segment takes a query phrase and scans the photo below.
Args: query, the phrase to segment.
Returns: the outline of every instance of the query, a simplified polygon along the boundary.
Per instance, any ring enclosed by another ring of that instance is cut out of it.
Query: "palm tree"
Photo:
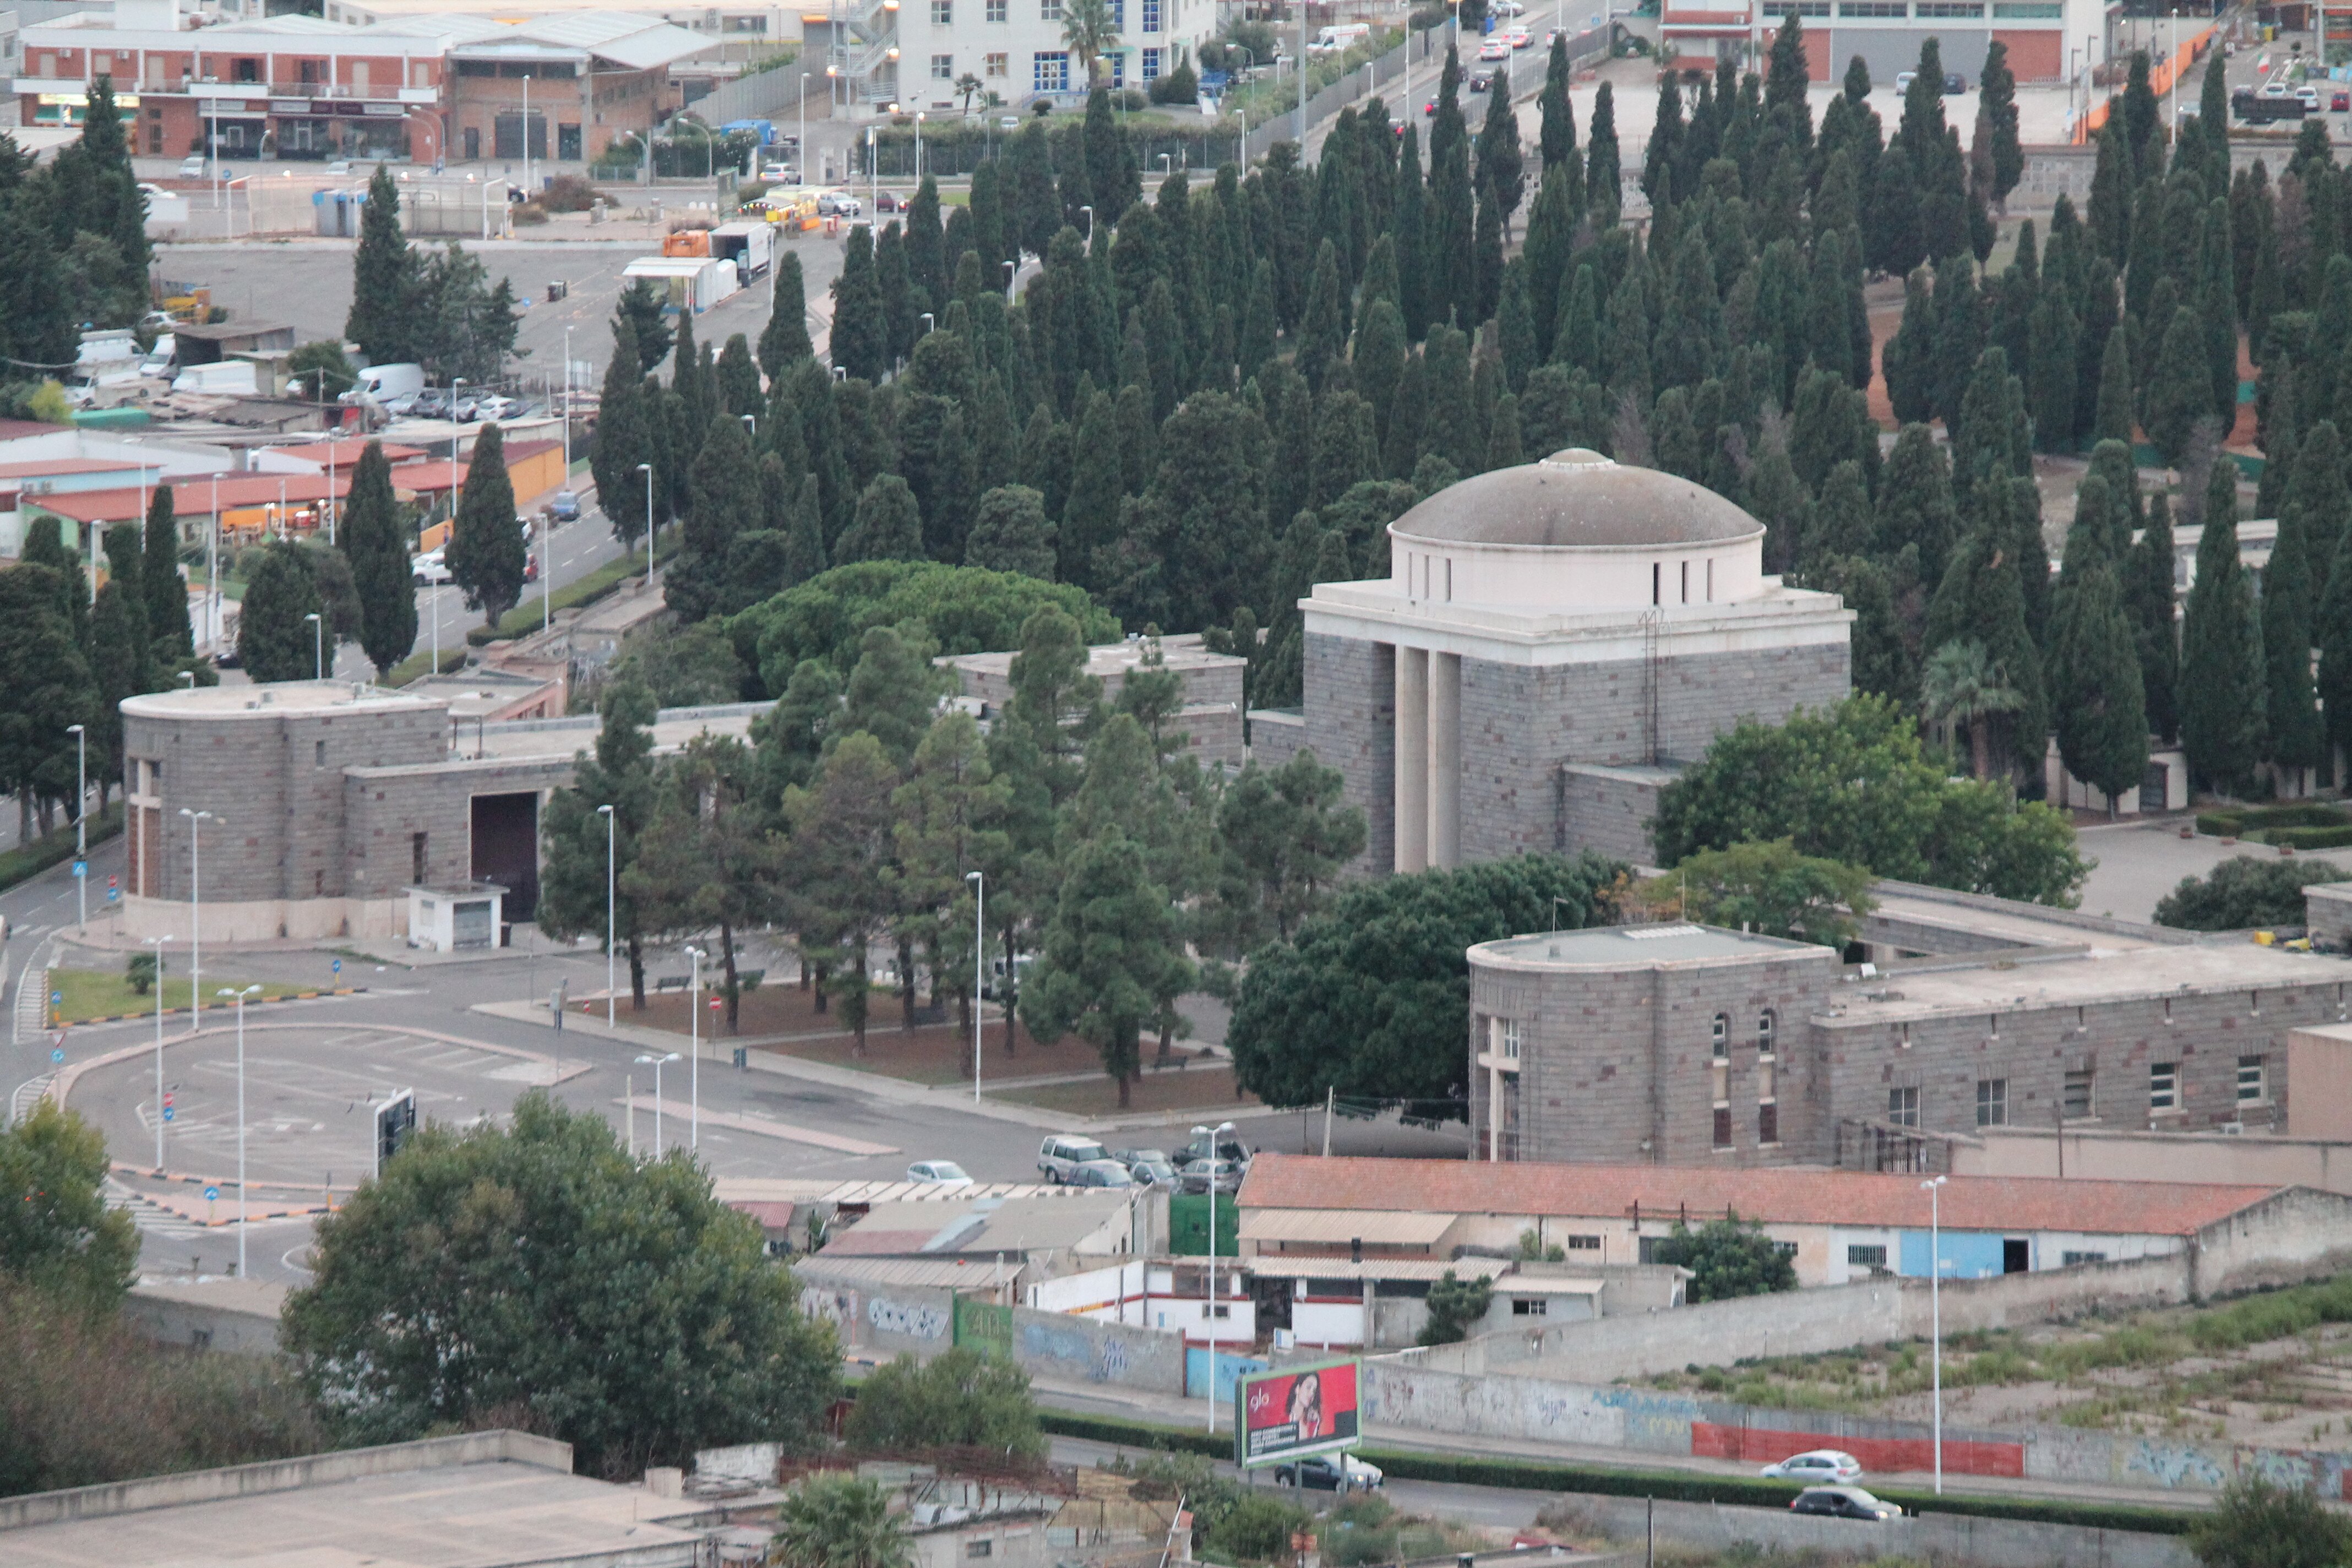
[[[1979,640],[1961,639],[1941,645],[1927,659],[1921,675],[1922,705],[1931,722],[1965,726],[1969,733],[1974,777],[1985,779],[1990,772],[1990,719],[1996,713],[2016,710],[2024,705],[2023,695],[2007,684],[2004,670]]]
[[[772,1543],[771,1561],[784,1568],[910,1568],[913,1560],[903,1516],[890,1513],[887,1497],[876,1483],[836,1470],[810,1476],[788,1496],[778,1510],[778,1530]]]
[[[1089,90],[1094,87],[1098,60],[1118,42],[1118,32],[1108,0],[1066,0],[1063,40],[1082,66],[1086,86]]]
[[[954,89],[962,98],[962,106],[965,112],[969,113],[973,98],[984,90],[984,84],[980,79],[967,71],[954,82]]]

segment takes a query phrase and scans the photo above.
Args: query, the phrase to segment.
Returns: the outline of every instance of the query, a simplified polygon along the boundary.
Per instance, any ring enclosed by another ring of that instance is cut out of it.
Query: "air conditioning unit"
[[[2240,1121],[2221,1125],[2219,1131],[2225,1135],[2241,1136],[2244,1133],[2244,1126]]]

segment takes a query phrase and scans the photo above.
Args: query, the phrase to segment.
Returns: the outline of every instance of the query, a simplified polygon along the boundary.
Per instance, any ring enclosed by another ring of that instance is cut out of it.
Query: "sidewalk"
[[[1363,1429],[1368,1445],[1426,1453],[1549,1461],[1635,1470],[1665,1470],[1753,1479],[1759,1467],[1746,1463],[1584,1444],[1548,1443],[1499,1437],[1437,1433],[1368,1422]],[[1107,1415],[1176,1427],[1205,1428],[1208,1408],[1201,1400],[1107,1385],[1031,1377],[1032,1387],[1041,1405],[1087,1415]],[[2075,1500],[2185,1510],[2210,1506],[2211,1494],[1946,1473],[1944,1491],[1956,1496]],[[1926,1472],[1873,1473],[1866,1483],[1927,1489],[1933,1486],[1933,1476]],[[1220,1429],[1229,1429],[1230,1410],[1219,1409]]]
[[[905,1079],[789,1057],[748,1045],[746,1068],[898,1104],[954,1110],[1049,1131],[1110,1132],[1127,1128],[1162,1126],[1180,1113],[1162,1111],[1135,1113],[1123,1117],[1087,1118],[982,1098],[973,1101],[969,1082],[929,1086]],[[608,1028],[600,1013],[566,1012],[563,1029],[641,1048],[672,1051],[682,1040],[673,1032],[617,1021]],[[511,1022],[551,1027],[551,1019],[543,1003],[500,1001],[477,1004],[469,1010]],[[724,1062],[741,1040],[704,1037],[706,1058]],[[1294,1111],[1259,1109],[1231,1113],[1234,1120],[1293,1115]]]

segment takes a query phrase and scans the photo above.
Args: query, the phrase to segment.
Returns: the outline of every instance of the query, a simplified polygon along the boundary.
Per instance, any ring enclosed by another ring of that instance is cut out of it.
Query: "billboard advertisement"
[[[1304,1456],[1352,1449],[1360,1441],[1358,1363],[1339,1361],[1307,1366],[1285,1367],[1247,1375],[1236,1383],[1237,1462],[1248,1468]]]

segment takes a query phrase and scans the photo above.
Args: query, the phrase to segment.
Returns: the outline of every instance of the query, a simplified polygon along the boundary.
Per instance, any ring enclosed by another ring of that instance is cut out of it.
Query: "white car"
[[[1076,1183],[1080,1166],[1110,1163],[1108,1152],[1098,1141],[1079,1135],[1056,1135],[1042,1140],[1036,1167],[1052,1184]]]
[[[907,1180],[912,1183],[950,1187],[967,1187],[974,1184],[973,1180],[954,1162],[943,1160],[918,1161],[908,1167]]]
[[[1764,1478],[1794,1480],[1812,1484],[1850,1483],[1860,1479],[1864,1472],[1859,1461],[1850,1454],[1834,1450],[1812,1450],[1797,1454],[1762,1468],[1760,1473]]]
[[[1506,60],[1509,58],[1513,47],[1503,35],[1495,35],[1481,45],[1476,57],[1480,61]]]
[[[1521,0],[1490,0],[1487,9],[1494,16],[1515,17],[1524,14],[1526,8]]]
[[[453,580],[453,575],[446,566],[441,551],[437,550],[416,556],[412,563],[413,581],[431,585],[446,584]]]

